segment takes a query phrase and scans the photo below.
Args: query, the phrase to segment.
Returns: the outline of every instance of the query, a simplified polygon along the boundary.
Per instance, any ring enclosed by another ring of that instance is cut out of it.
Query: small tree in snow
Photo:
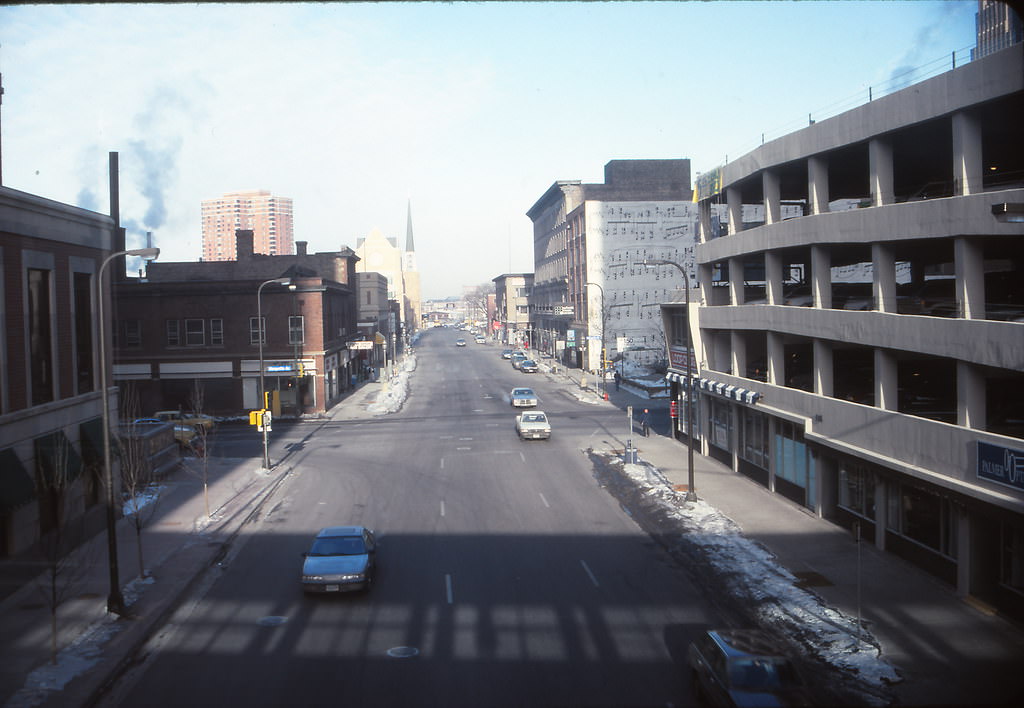
[[[148,424],[135,422],[139,419],[140,404],[137,390],[129,383],[123,388],[121,419],[126,422],[122,429],[127,433],[119,436],[122,483],[122,491],[125,498],[124,514],[132,523],[135,533],[139,576],[145,578],[148,574],[145,568],[143,550],[142,531],[155,514],[161,489],[155,477],[147,456],[148,447],[144,439]]]
[[[83,557],[91,551],[86,541],[85,521],[82,514],[71,516],[68,512],[70,494],[81,471],[81,462],[62,433],[53,437],[54,443],[48,457],[37,452],[36,488],[42,534],[39,543],[39,550],[46,570],[37,581],[38,589],[43,596],[50,614],[50,635],[51,663],[56,664],[58,651],[58,611],[67,599],[81,593],[92,559]]]

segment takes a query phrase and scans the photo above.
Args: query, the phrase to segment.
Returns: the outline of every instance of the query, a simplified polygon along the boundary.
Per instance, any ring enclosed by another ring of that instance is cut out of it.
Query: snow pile
[[[53,692],[63,690],[70,681],[94,667],[103,656],[102,650],[107,641],[123,627],[117,623],[117,616],[109,615],[103,619],[94,623],[72,643],[57,653],[57,663],[47,663],[32,671],[27,677],[24,687],[12,695],[4,706],[8,708],[29,708],[40,705],[50,699]]]
[[[138,513],[148,506],[157,502],[161,494],[166,488],[161,485],[149,485],[138,494],[125,500],[122,510],[123,516],[131,516]]]
[[[376,415],[382,415],[397,412],[405,402],[409,391],[409,382],[412,373],[416,368],[416,355],[409,355],[398,364],[392,376],[374,402],[367,406],[367,411]]]
[[[624,474],[648,500],[660,505],[668,518],[672,519],[687,542],[694,545],[728,587],[731,595],[754,610],[761,623],[798,639],[817,658],[853,675],[871,689],[880,689],[901,679],[895,668],[881,657],[880,644],[863,628],[858,639],[857,620],[825,605],[820,598],[797,585],[797,579],[777,562],[774,556],[761,545],[743,536],[739,527],[730,519],[703,501],[684,502],[663,477],[651,474],[651,468],[641,464],[622,464]]]

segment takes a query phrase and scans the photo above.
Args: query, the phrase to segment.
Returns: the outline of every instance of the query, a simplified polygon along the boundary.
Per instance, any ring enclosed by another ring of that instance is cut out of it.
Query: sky
[[[0,6],[0,68],[4,89],[0,128],[3,186],[109,214],[108,153],[119,153],[122,221],[131,247],[142,246],[149,231],[165,262],[200,260],[201,202],[235,190],[262,189],[294,201],[295,241],[308,241],[309,252],[336,251],[379,229],[404,247],[409,208],[424,299],[457,296],[504,273],[533,272],[532,223],[525,214],[555,181],[602,183],[608,160],[689,158],[693,177],[807,124],[807,117],[854,107],[913,67],[947,68],[953,53],[964,63],[975,40],[976,0],[894,2],[457,2],[18,5]]]

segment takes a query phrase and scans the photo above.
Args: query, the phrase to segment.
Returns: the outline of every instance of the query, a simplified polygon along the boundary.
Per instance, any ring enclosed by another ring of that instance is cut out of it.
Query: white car
[[[527,411],[520,414],[516,417],[516,430],[520,439],[550,439],[551,433],[551,428],[547,417],[545,413],[541,411]]]
[[[510,394],[510,402],[511,406],[519,408],[527,408],[534,407],[539,403],[536,394],[532,389],[523,387],[517,387],[512,390]]]

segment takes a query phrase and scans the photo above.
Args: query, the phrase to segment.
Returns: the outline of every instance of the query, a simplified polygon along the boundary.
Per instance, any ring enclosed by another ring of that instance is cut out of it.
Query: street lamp
[[[601,296],[601,307],[600,311],[601,319],[601,344],[599,372],[599,380],[603,381],[604,379],[605,343],[605,298],[602,285],[592,282],[587,282],[583,285],[588,286],[593,285],[599,289]],[[604,382],[605,389],[607,392],[607,383]],[[588,308],[588,321],[589,319],[589,306]],[[588,334],[589,332],[589,321],[588,323]]]
[[[263,342],[265,335],[265,329],[262,316],[261,297],[263,288],[269,284],[277,284],[294,288],[289,277],[282,277],[265,281],[258,287],[257,296],[258,315],[257,320],[259,335],[258,339],[259,355],[259,381],[260,403],[261,409],[265,410],[267,403],[264,382],[264,367]],[[270,471],[268,430],[265,420],[261,423],[263,443],[263,469]]]
[[[104,479],[106,487],[106,517],[108,548],[108,563],[110,579],[110,588],[107,604],[107,611],[120,615],[124,614],[126,610],[119,583],[119,568],[117,550],[115,502],[113,478],[111,466],[110,431],[106,346],[105,299],[106,290],[103,285],[104,272],[108,264],[114,259],[121,256],[138,256],[150,261],[156,259],[160,252],[160,248],[144,248],[116,252],[107,257],[100,266],[97,277],[96,294],[98,313],[101,400],[102,404],[102,424]]]
[[[679,264],[673,261],[661,259],[646,259],[642,262],[642,266],[649,267],[663,265],[672,266],[679,270],[684,279],[686,318],[686,332],[687,382],[686,386],[687,402],[688,475],[688,489],[685,497],[685,501],[696,501],[698,498],[695,491],[694,465],[693,426],[693,384],[694,374],[699,375],[699,370],[691,373],[691,360],[697,368],[697,357],[692,350],[690,314],[690,285],[687,271]]]

